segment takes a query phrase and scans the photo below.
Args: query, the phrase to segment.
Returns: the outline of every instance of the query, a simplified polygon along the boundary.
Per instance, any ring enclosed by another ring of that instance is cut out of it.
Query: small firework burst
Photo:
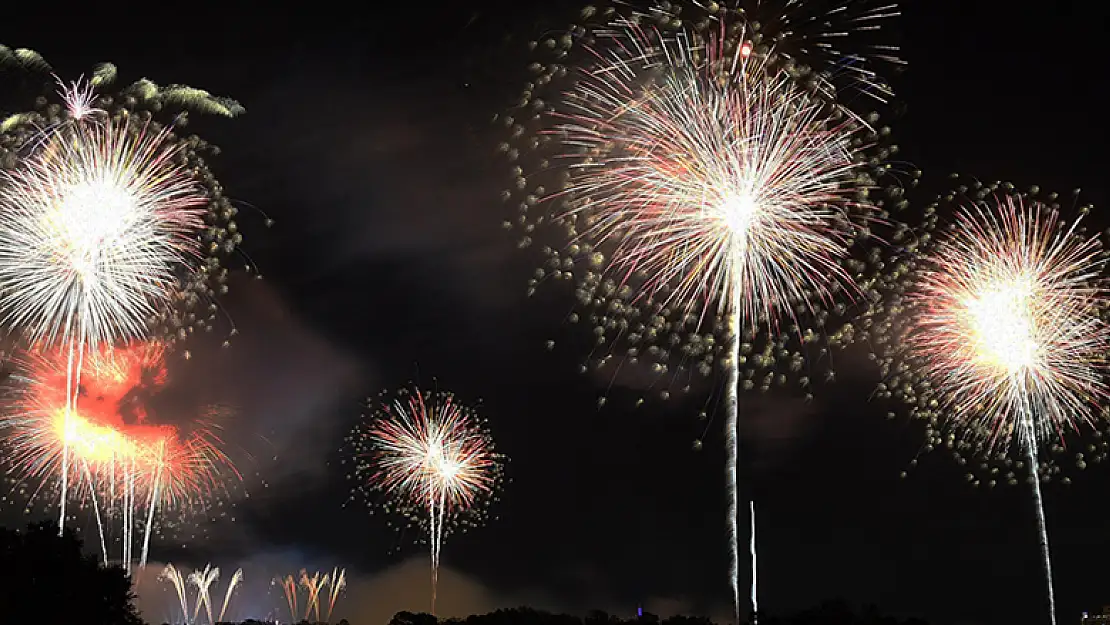
[[[379,506],[401,517],[404,525],[418,527],[431,549],[433,573],[433,611],[441,548],[444,538],[456,531],[464,532],[485,522],[487,506],[497,495],[503,481],[504,457],[495,451],[492,436],[476,411],[460,403],[452,393],[423,391],[413,386],[394,393],[384,393],[369,403],[373,412],[363,418],[347,439],[352,465],[349,476],[355,483],[351,496]]]
[[[1110,344],[1110,289],[1103,273],[1107,247],[1100,235],[1086,232],[1080,221],[1091,207],[1078,207],[1076,219],[1066,219],[1056,193],[1044,193],[1036,186],[1023,193],[1010,184],[968,181],[928,206],[917,225],[900,227],[893,237],[894,253],[880,279],[883,297],[868,315],[874,355],[884,378],[877,396],[900,403],[910,416],[926,422],[926,451],[941,451],[955,457],[972,485],[1016,484],[1032,477],[1025,446],[1036,447],[1039,480],[1070,482],[1065,470],[1069,464],[1079,469],[1106,458],[1108,348]]]
[[[27,178],[29,169],[52,152],[72,152],[82,139],[112,132],[119,147],[135,143],[133,155],[143,155],[141,142],[157,140],[157,151],[148,153],[162,169],[137,170],[134,182],[148,182],[147,191],[166,191],[157,187],[169,184],[188,185],[196,201],[189,205],[196,212],[197,228],[189,236],[196,251],[172,266],[172,288],[164,289],[162,297],[171,301],[144,311],[143,326],[169,343],[182,340],[198,330],[212,331],[218,312],[215,297],[227,292],[228,273],[225,264],[233,256],[243,239],[236,221],[237,210],[223,194],[222,187],[209,168],[206,159],[220,151],[194,135],[179,134],[189,121],[189,112],[234,117],[244,112],[238,102],[183,85],[161,87],[144,78],[114,93],[107,92],[117,78],[116,66],[106,63],[96,64],[90,78],[67,83],[58,78],[57,102],[43,96],[37,99],[32,110],[14,114],[0,121],[0,168],[5,174],[4,188]],[[29,50],[12,50],[0,45],[0,61],[41,74],[51,70],[41,56]],[[90,174],[107,168],[111,163],[86,159],[84,171]],[[158,118],[173,111],[173,119],[165,124]],[[141,162],[123,163],[120,153],[115,163],[139,166]],[[32,334],[42,333],[42,328],[32,328]],[[144,190],[143,186],[132,185],[132,190]]]
[[[530,285],[572,281],[580,307],[568,319],[592,325],[596,344],[582,370],[644,362],[658,378],[652,386],[666,399],[675,386],[684,389],[730,362],[730,311],[741,311],[741,388],[766,390],[793,380],[808,392],[812,382],[833,377],[824,357],[828,346],[850,337],[849,303],[867,290],[858,280],[874,257],[865,248],[873,222],[885,219],[901,198],[885,163],[897,150],[875,114],[856,116],[750,47],[751,26],[739,12],[701,8],[708,20],[652,18],[653,13],[624,15],[612,9],[590,13],[564,36],[548,38],[534,46],[545,58],[531,65],[533,76],[516,108],[499,118],[511,135],[499,148],[512,162],[512,181],[502,197],[519,211],[505,226],[521,233],[521,246],[541,245],[545,258]]]

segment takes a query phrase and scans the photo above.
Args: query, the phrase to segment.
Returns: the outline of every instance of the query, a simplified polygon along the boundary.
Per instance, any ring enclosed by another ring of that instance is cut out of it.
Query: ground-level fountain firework
[[[314,615],[314,622],[321,622],[321,601],[326,605],[324,620],[330,622],[335,605],[346,585],[346,569],[335,568],[329,573],[315,572],[311,575],[303,568],[297,576],[291,575],[275,578],[272,583],[281,586],[287,603],[291,621],[308,620]],[[298,601],[302,589],[304,593],[304,602]],[[300,610],[301,605],[304,609],[302,618]]]
[[[223,622],[229,605],[237,588],[243,580],[242,569],[238,569],[229,579],[217,609],[213,604],[213,591],[218,590],[220,570],[209,565],[186,574],[172,564],[167,564],[159,578],[172,585],[176,593],[181,612],[181,623],[188,625],[199,625],[205,621],[200,619],[202,609],[209,625]],[[215,600],[219,601],[220,597],[217,592]],[[190,611],[190,598],[192,607]]]

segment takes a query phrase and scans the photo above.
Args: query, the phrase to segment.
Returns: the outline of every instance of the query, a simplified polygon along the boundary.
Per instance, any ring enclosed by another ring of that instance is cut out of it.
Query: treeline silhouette
[[[25,531],[0,528],[0,560],[5,572],[5,581],[0,586],[0,619],[5,623],[36,623],[66,625],[144,625],[134,605],[130,580],[121,567],[104,567],[96,557],[84,555],[82,542],[69,528],[60,537],[55,523],[30,524]]]
[[[5,583],[0,584],[0,614],[4,623],[31,623],[67,625],[145,625],[136,608],[129,578],[121,567],[104,567],[97,557],[83,555],[82,542],[69,528],[60,537],[55,523],[39,523],[20,531],[0,528],[0,559],[7,574]],[[702,617],[674,616],[663,618],[648,613],[632,618],[623,618],[600,611],[592,611],[583,617],[552,613],[521,607],[461,618],[440,619],[427,613],[398,612],[387,625],[714,625],[710,619]],[[854,611],[846,602],[833,601],[788,617],[760,616],[757,625],[929,625],[918,619],[903,620],[879,614],[875,607]],[[342,619],[334,625],[386,625],[381,623],[350,623]],[[259,621],[245,621],[240,625],[264,625]]]

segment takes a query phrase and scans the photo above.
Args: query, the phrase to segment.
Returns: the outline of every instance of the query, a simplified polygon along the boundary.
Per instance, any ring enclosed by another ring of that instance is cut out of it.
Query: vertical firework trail
[[[1033,424],[1033,409],[1030,403],[1026,382],[1023,375],[1016,383],[1019,396],[1019,418],[1022,431],[1023,447],[1030,464],[1030,472],[1033,477],[1032,484],[1034,505],[1038,527],[1038,535],[1042,558],[1042,565],[1045,577],[1050,620],[1051,625],[1056,625],[1055,595],[1049,541],[1040,481],[1040,468],[1036,430]]]
[[[753,612],[752,619],[753,625],[757,622],[758,616],[757,575],[756,527],[756,522],[754,501],[750,501],[750,548],[751,570],[752,579],[751,586],[751,600]]]
[[[739,421],[738,417],[739,385],[739,366],[741,335],[741,326],[739,316],[739,306],[734,304],[733,312],[729,315],[730,347],[730,362],[728,366],[727,395],[726,442],[726,483],[728,502],[727,520],[730,560],[730,579],[733,593],[736,624],[740,624],[739,563],[738,536],[738,483]],[[755,582],[752,578],[753,594]]]
[[[144,530],[144,535],[140,563],[140,567],[145,569],[147,561],[149,549],[150,539],[154,518],[159,496],[166,449],[165,441],[161,441],[158,447],[159,449],[156,464],[155,473],[149,499],[147,503],[148,507],[146,523]]]

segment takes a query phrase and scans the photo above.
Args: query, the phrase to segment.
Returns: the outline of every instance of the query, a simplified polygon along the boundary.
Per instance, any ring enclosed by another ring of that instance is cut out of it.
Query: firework
[[[292,622],[301,619],[307,622],[311,616],[315,616],[315,622],[320,622],[321,598],[327,601],[326,621],[330,621],[332,613],[341,593],[346,587],[346,570],[336,567],[330,574],[318,571],[310,575],[306,569],[301,569],[297,576],[289,575],[273,578],[272,583],[282,587]],[[305,601],[303,614],[298,610],[300,589],[304,589]]]
[[[108,62],[95,65],[89,78],[67,83],[57,77],[59,106],[46,97],[36,101],[35,108],[0,120],[0,169],[17,178],[29,160],[40,158],[40,146],[111,127],[121,136],[126,132],[132,143],[141,135],[158,140],[165,167],[185,175],[200,198],[199,210],[204,226],[192,234],[196,253],[188,265],[174,264],[174,287],[165,292],[173,304],[160,306],[144,321],[151,331],[169,341],[182,341],[197,330],[212,331],[218,310],[212,298],[227,291],[226,259],[232,255],[243,240],[236,218],[238,211],[223,194],[222,186],[208,167],[207,158],[218,154],[220,150],[194,135],[186,138],[176,133],[190,122],[189,112],[235,118],[245,110],[232,99],[214,96],[204,90],[182,85],[163,87],[144,79],[110,93],[117,77],[117,68]],[[11,50],[0,45],[0,61],[39,73],[50,72],[50,67],[37,53],[27,50]],[[136,170],[138,181],[155,182],[154,172]],[[169,125],[157,120],[168,112],[174,114]],[[147,191],[154,191],[169,180],[159,182]]]
[[[217,422],[204,415],[185,424],[171,425],[156,423],[145,409],[144,399],[166,385],[165,347],[157,343],[138,343],[122,348],[102,346],[88,356],[80,390],[84,399],[78,411],[67,410],[67,359],[64,351],[31,351],[16,379],[14,406],[0,418],[0,428],[7,450],[6,460],[22,481],[36,482],[46,489],[68,470],[70,482],[78,486],[75,494],[92,505],[100,532],[102,552],[107,562],[105,518],[120,524],[124,563],[133,562],[132,548],[137,539],[141,546],[138,563],[145,564],[157,513],[174,510],[184,515],[204,509],[218,493],[225,491],[226,478],[239,475],[224,451]]]
[[[209,564],[202,569],[195,570],[186,576],[172,564],[167,564],[160,577],[174,586],[182,612],[185,624],[190,622],[189,602],[187,584],[194,586],[196,590],[191,622],[196,624],[201,608],[205,608],[210,625],[223,621],[234,592],[241,583],[243,578],[242,569],[236,570],[227,585],[218,615],[214,620],[211,602],[211,593],[214,584],[218,583],[220,571]]]
[[[375,411],[357,425],[348,439],[354,458],[354,470],[349,476],[357,482],[353,494],[366,497],[372,491],[381,492],[386,498],[385,507],[422,528],[430,547],[432,571],[432,608],[434,612],[441,549],[444,538],[454,529],[465,530],[484,521],[486,504],[497,492],[502,482],[504,457],[495,452],[492,438],[476,412],[460,403],[452,394],[425,392],[413,387],[394,394],[384,394],[370,404]]]
[[[242,568],[236,570],[228,584],[226,589],[224,599],[219,614],[217,622],[224,622],[226,612],[234,591],[242,581]]]
[[[200,610],[202,606],[206,609],[207,616],[210,624],[215,624],[212,615],[212,610],[210,594],[210,586],[217,581],[219,577],[219,568],[212,568],[211,565],[206,565],[204,569],[193,571],[188,578],[188,582],[192,584],[196,587],[196,598],[193,613],[193,622],[196,622]]]
[[[291,622],[296,622],[298,618],[297,604],[298,606],[297,581],[292,574],[282,578],[275,578],[272,582],[278,584],[282,587],[289,609]]]
[[[151,112],[170,106],[232,116],[243,111],[236,102],[181,85],[162,90],[148,80],[138,81],[113,98],[96,96],[96,90],[113,83],[117,71],[111,64],[99,64],[89,82],[60,83],[63,107],[53,107],[43,100],[39,110],[14,114],[0,122],[0,279],[7,285],[0,297],[0,314],[7,325],[32,339],[68,347],[67,414],[77,411],[77,395],[85,350],[120,339],[149,336],[152,331],[180,340],[197,327],[210,328],[216,309],[210,304],[207,318],[194,312],[199,302],[225,290],[226,272],[220,267],[220,255],[229,253],[242,241],[232,218],[235,213],[198,153],[208,147],[196,138],[179,139],[170,128],[153,121]],[[50,69],[38,53],[0,47],[0,59],[36,71]],[[68,450],[62,452],[59,530],[65,523],[69,481]],[[187,123],[185,110],[174,121],[175,127]]]
[[[333,610],[340,594],[346,587],[345,569],[341,569],[335,568],[330,577],[330,592],[328,598],[328,607],[326,620],[330,622]]]
[[[732,579],[739,611],[736,472],[738,391],[797,382],[809,397],[812,356],[823,357],[828,346],[850,339],[856,329],[847,320],[848,303],[866,290],[858,279],[870,260],[861,249],[873,222],[887,217],[885,203],[898,195],[892,187],[883,198],[877,193],[888,174],[883,163],[897,148],[886,144],[889,130],[876,127],[877,115],[857,116],[830,99],[825,81],[806,81],[777,53],[758,47],[759,31],[746,12],[690,7],[698,19],[670,3],[641,15],[602,11],[600,24],[573,27],[567,35],[535,45],[554,57],[530,67],[535,75],[512,114],[501,118],[512,137],[500,147],[514,163],[512,184],[502,198],[518,201],[519,216],[505,225],[523,230],[522,247],[549,235],[559,243],[543,246],[546,259],[530,286],[556,280],[573,282],[580,307],[569,319],[594,325],[595,346],[582,370],[648,362],[664,400],[673,384],[690,391],[692,371],[708,377],[720,366],[726,374],[729,516]]]
[[[315,611],[315,622],[320,622],[320,608],[319,601],[321,591],[327,587],[330,579],[328,575],[317,572],[310,577],[305,570],[301,570],[300,586],[306,589],[307,596],[304,617],[305,622],[309,619],[309,615]]]
[[[1069,224],[1062,220],[1055,194],[1041,200],[1038,188],[1025,195],[1014,191],[1012,185],[974,183],[928,208],[921,229],[899,232],[900,253],[887,277],[888,296],[875,325],[874,338],[884,379],[878,394],[905,402],[912,416],[928,420],[928,446],[952,450],[962,465],[971,460],[990,475],[989,486],[999,477],[1016,484],[1015,470],[1027,467],[1035,501],[1052,622],[1055,616],[1051,563],[1040,484],[1060,471],[1056,455],[1081,433],[1104,427],[1110,338],[1110,288],[1103,276],[1106,247],[1098,235],[1085,234],[1078,219]],[[949,228],[938,228],[941,204],[955,204],[955,215]],[[978,485],[980,478],[969,471],[967,479]],[[1082,466],[1085,456],[1080,452],[1076,462]]]
[[[179,570],[171,564],[167,564],[159,577],[161,579],[169,582],[174,586],[182,612],[182,618],[188,620],[188,601],[186,592],[185,579]]]

